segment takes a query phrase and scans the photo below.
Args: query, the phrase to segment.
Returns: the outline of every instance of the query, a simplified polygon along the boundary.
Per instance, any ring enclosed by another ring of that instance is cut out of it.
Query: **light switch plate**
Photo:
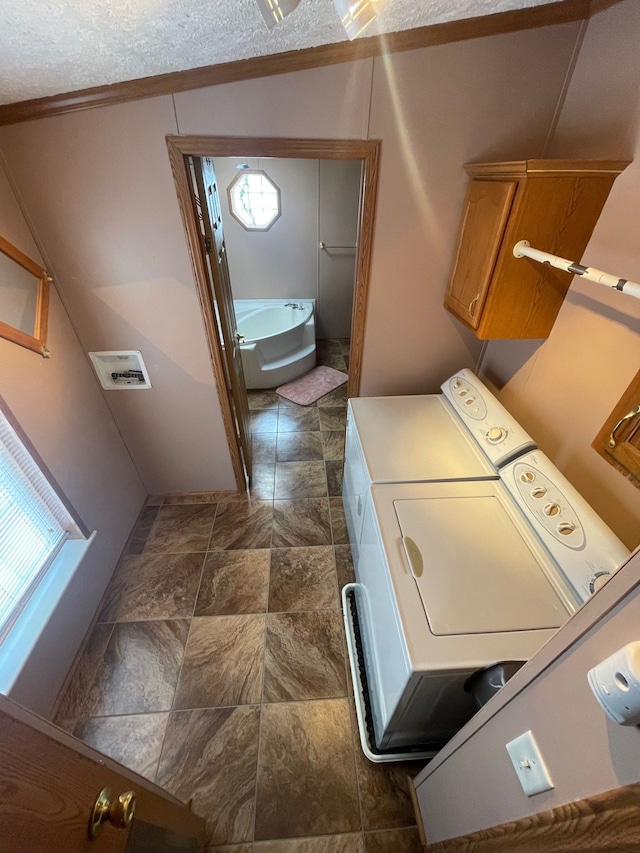
[[[529,730],[505,745],[524,792],[528,797],[555,788],[532,732]]]

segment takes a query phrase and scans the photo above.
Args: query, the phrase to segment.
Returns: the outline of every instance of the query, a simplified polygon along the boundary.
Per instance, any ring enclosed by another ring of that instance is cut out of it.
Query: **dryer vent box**
[[[140,351],[105,351],[101,352],[88,352],[102,387],[106,390],[143,389],[152,387],[149,376]]]

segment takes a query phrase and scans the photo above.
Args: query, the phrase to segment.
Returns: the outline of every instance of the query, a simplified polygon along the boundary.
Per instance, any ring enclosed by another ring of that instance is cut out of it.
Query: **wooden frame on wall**
[[[46,344],[47,340],[50,278],[47,272],[7,240],[0,236],[0,253],[34,278],[35,298],[33,326],[31,333],[3,321],[0,314],[0,336],[12,342],[36,352],[44,357],[48,357],[49,353]],[[0,289],[4,283],[0,280]]]
[[[610,464],[631,481],[636,487],[640,489],[640,371],[638,371],[607,419],[593,442],[592,447]]]
[[[359,395],[367,303],[368,298],[377,197],[381,144],[380,140],[356,140],[183,136],[167,136],[167,145],[205,329],[207,341],[236,481],[239,491],[245,490],[244,472],[231,403],[226,387],[223,359],[209,288],[200,232],[192,199],[187,162],[188,157],[298,158],[324,160],[353,160],[362,162],[362,175],[356,258],[356,273],[352,317],[348,396]]]

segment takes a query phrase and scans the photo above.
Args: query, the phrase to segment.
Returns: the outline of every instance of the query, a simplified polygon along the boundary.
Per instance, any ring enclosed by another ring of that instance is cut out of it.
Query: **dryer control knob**
[[[567,536],[574,532],[577,526],[572,522],[568,521],[558,523],[557,529],[558,533],[562,535]]]
[[[608,581],[611,576],[609,572],[602,571],[595,574],[590,581],[589,586],[589,590],[592,594],[598,591]]]
[[[497,444],[504,440],[507,436],[507,432],[504,428],[500,427],[493,427],[486,432],[486,437],[490,444]]]
[[[555,502],[550,502],[543,507],[543,511],[546,516],[552,517],[558,515],[561,511],[560,505]]]

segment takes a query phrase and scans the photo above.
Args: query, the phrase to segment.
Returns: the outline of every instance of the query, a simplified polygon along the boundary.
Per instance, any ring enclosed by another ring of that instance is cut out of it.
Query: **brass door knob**
[[[116,799],[112,799],[110,788],[104,788],[98,796],[94,805],[89,824],[89,836],[91,840],[98,837],[104,825],[107,821],[117,828],[127,829],[130,825],[134,815],[136,801],[134,791],[129,791],[122,794]]]

